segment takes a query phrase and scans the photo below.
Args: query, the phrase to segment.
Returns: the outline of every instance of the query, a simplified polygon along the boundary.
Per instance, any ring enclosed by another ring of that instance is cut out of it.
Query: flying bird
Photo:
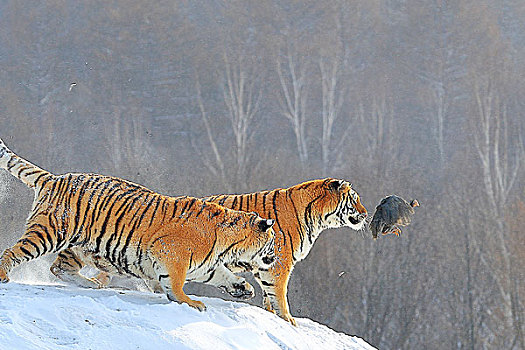
[[[411,200],[410,203],[398,196],[392,195],[382,199],[380,203],[377,207],[372,219],[370,226],[374,240],[377,239],[378,232],[380,232],[384,235],[392,233],[400,237],[401,231],[400,226],[405,226],[411,223],[411,217],[414,213],[414,208],[420,205],[416,199]]]

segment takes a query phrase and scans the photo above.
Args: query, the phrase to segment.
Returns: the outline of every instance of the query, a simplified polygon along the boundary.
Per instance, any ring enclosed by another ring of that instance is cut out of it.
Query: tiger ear
[[[328,183],[328,189],[332,191],[337,192],[341,190],[343,188],[345,181],[336,179],[332,180],[331,179]]]
[[[263,219],[261,218],[257,224],[261,232],[266,232],[274,225],[275,221],[271,219]]]

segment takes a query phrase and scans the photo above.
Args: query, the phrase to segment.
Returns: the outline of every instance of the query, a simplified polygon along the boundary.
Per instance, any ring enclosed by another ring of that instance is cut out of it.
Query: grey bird
[[[380,203],[377,207],[370,224],[370,228],[372,232],[373,240],[377,239],[377,236],[380,231],[384,235],[392,233],[400,237],[401,231],[400,226],[405,226],[411,223],[411,216],[415,213],[414,208],[420,205],[416,199],[411,200],[410,203],[400,197],[395,195],[391,195],[382,199]]]

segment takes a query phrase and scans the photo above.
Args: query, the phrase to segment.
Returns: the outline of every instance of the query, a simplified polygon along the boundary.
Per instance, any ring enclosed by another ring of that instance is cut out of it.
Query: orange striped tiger
[[[192,197],[170,197],[159,194],[139,185],[118,178],[93,174],[69,174],[56,176],[17,156],[0,141],[0,165],[36,191],[31,213],[26,224],[26,231],[14,246],[5,250],[0,259],[0,282],[9,282],[8,273],[20,263],[34,259],[45,254],[67,250],[71,253],[90,257],[92,264],[107,273],[125,274],[152,281],[165,292],[169,300],[183,303],[202,311],[206,306],[201,302],[190,299],[183,291],[185,281],[212,281],[215,275],[221,275],[224,264],[250,264],[257,268],[269,268],[275,259],[273,220],[266,220],[253,213],[233,210]],[[95,287],[96,283],[66,269],[64,275],[82,284]],[[226,278],[234,276],[228,283],[237,283],[243,279],[228,272]],[[59,266],[55,265],[58,274],[62,273]]]
[[[275,220],[275,227],[276,235],[275,242],[276,262],[270,269],[262,268],[254,272],[255,278],[262,288],[264,304],[267,310],[276,312],[279,316],[295,325],[295,321],[290,313],[287,298],[287,287],[290,275],[295,264],[306,257],[321,232],[328,228],[349,227],[355,230],[363,229],[367,215],[367,209],[361,204],[360,197],[348,182],[341,180],[328,178],[326,179],[309,181],[288,188],[237,195],[218,195],[205,198],[206,203],[214,202],[232,209],[247,211],[254,211],[263,216]],[[226,267],[233,271],[245,270],[251,268],[240,263],[227,263]]]
[[[295,264],[307,256],[320,233],[326,228],[350,227],[356,230],[363,229],[367,215],[367,209],[361,204],[360,197],[348,182],[341,180],[328,178],[305,182],[286,189],[278,189],[239,195],[220,195],[203,198],[208,203],[214,202],[227,207],[244,211],[254,211],[263,216],[275,220],[276,233],[275,246],[276,261],[271,268],[259,268],[244,261],[238,261],[219,266],[214,272],[212,284],[222,287],[235,296],[249,297],[253,296],[253,288],[245,280],[230,272],[251,271],[263,290],[264,307],[269,311],[276,312],[279,316],[295,325],[295,321],[290,313],[287,298],[287,287],[290,275]],[[73,257],[60,254],[54,264],[67,264],[82,266],[86,263],[94,266],[89,256]]]

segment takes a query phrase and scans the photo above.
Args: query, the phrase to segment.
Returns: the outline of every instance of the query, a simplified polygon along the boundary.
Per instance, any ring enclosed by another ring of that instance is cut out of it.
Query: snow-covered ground
[[[362,339],[339,333],[308,319],[301,318],[297,319],[299,327],[295,327],[260,308],[243,303],[235,303],[215,298],[193,297],[207,304],[207,311],[200,312],[187,306],[168,302],[165,296],[145,292],[113,289],[93,290],[57,285],[32,285],[12,282],[0,286],[0,350],[47,349],[102,349],[106,350],[125,349],[211,349],[215,350],[226,349],[350,349],[355,350],[374,349]]]

